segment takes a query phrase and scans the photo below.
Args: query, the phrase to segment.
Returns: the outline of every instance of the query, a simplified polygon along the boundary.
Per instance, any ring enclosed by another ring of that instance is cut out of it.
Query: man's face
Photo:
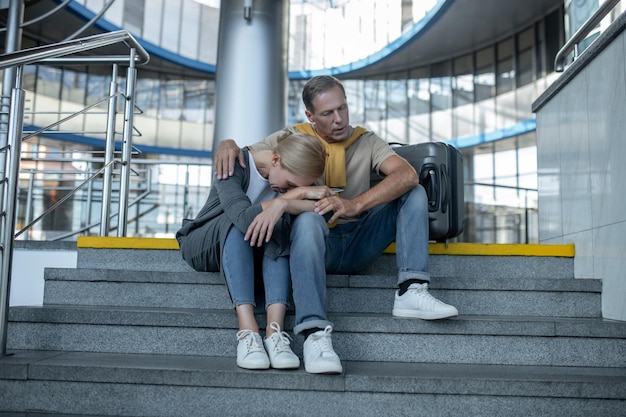
[[[314,108],[314,113],[307,110],[305,112],[310,122],[314,123],[315,131],[325,140],[330,143],[343,141],[348,138],[349,130],[349,112],[347,103],[343,93],[339,87],[336,86],[315,96],[312,101]]]

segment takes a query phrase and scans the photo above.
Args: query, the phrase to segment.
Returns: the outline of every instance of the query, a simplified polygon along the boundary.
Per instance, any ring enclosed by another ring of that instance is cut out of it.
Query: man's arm
[[[350,200],[340,198],[336,196],[325,198],[316,203],[316,211],[323,215],[329,212],[334,212],[332,217],[330,218],[329,223],[336,221],[342,215],[353,217],[380,204],[392,201],[398,198],[419,184],[419,179],[415,170],[406,160],[396,155],[393,155],[384,160],[379,170],[384,176],[382,181],[367,191]]]
[[[364,193],[354,198],[359,209],[358,213],[361,213],[374,207],[380,204],[389,202],[395,200],[419,184],[419,178],[414,168],[402,157],[395,155],[389,157],[383,161],[379,170],[384,176],[382,181]]]

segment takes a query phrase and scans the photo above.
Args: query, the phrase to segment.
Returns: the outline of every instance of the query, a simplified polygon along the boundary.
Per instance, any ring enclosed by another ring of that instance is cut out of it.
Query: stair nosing
[[[521,365],[490,365],[343,361],[344,372],[340,375],[314,375],[306,373],[301,365],[297,370],[283,371],[279,370],[253,371],[237,368],[234,358],[173,355],[71,352],[11,351],[14,355],[0,359],[0,366],[12,364],[11,374],[14,379],[33,381],[81,382],[123,384],[146,384],[251,389],[279,389],[317,391],[397,393],[414,394],[477,395],[510,395],[534,397],[553,396],[553,391],[544,391],[547,386],[558,390],[560,397],[625,399],[626,395],[626,368],[603,368]]]
[[[369,333],[434,334],[520,336],[594,338],[626,338],[626,327],[625,323],[595,318],[548,317],[544,316],[493,316],[463,315],[445,320],[430,321],[392,317],[390,313],[329,313],[327,318],[334,323],[334,332],[356,333],[360,332]],[[186,328],[220,328],[226,323],[230,323],[230,328],[237,328],[236,316],[232,310],[215,309],[160,308],[142,307],[45,305],[37,306],[11,307],[9,314],[9,323],[40,323],[47,324],[163,327]],[[285,329],[289,331],[293,328],[294,315],[290,310],[285,321]],[[256,320],[264,324],[264,317],[261,313]],[[574,329],[585,328],[584,336]],[[528,324],[535,324],[534,329],[528,329]]]

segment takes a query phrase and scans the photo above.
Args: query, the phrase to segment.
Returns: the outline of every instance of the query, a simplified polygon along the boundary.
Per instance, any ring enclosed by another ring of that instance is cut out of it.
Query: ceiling
[[[362,76],[389,73],[457,57],[494,43],[522,30],[549,13],[564,5],[562,0],[447,0],[448,5],[432,18],[432,22],[410,39],[400,48],[386,57],[362,69],[350,72],[350,76]]]
[[[447,0],[438,12],[411,37],[385,54],[379,54],[377,59],[367,61],[367,65],[357,65],[339,68],[337,73],[356,77],[386,74],[462,55],[505,38],[529,26],[541,17],[563,5],[563,0]],[[24,34],[23,49],[38,44],[47,44],[63,40],[87,23],[75,14],[63,9],[42,21],[25,27]],[[151,53],[150,63],[142,71],[153,69],[154,71],[178,76],[183,75],[207,78],[215,75],[192,68],[184,68],[163,57]],[[47,0],[31,0],[26,2],[24,22],[26,22],[48,12],[58,5],[59,1]],[[82,37],[98,33],[100,30],[92,26],[79,36]],[[0,25],[6,26],[7,10],[0,10]],[[4,32],[2,32],[0,42],[4,45]],[[100,53],[118,53],[112,49]]]

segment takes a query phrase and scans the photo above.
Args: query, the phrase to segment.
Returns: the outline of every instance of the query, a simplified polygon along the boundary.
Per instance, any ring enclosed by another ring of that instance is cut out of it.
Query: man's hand
[[[233,175],[235,162],[237,160],[242,168],[245,168],[243,153],[234,140],[230,139],[225,139],[220,142],[217,150],[213,158],[213,169],[218,180],[225,179]]]
[[[328,220],[328,224],[334,224],[339,218],[341,216],[355,217],[360,213],[356,201],[351,199],[343,199],[337,196],[333,196],[324,198],[315,203],[315,211],[321,215],[325,215],[326,213],[333,212],[332,217]]]
[[[336,195],[331,189],[326,186],[300,186],[292,189],[283,194],[282,197],[283,198],[291,200],[319,200],[323,198],[332,196]]]

